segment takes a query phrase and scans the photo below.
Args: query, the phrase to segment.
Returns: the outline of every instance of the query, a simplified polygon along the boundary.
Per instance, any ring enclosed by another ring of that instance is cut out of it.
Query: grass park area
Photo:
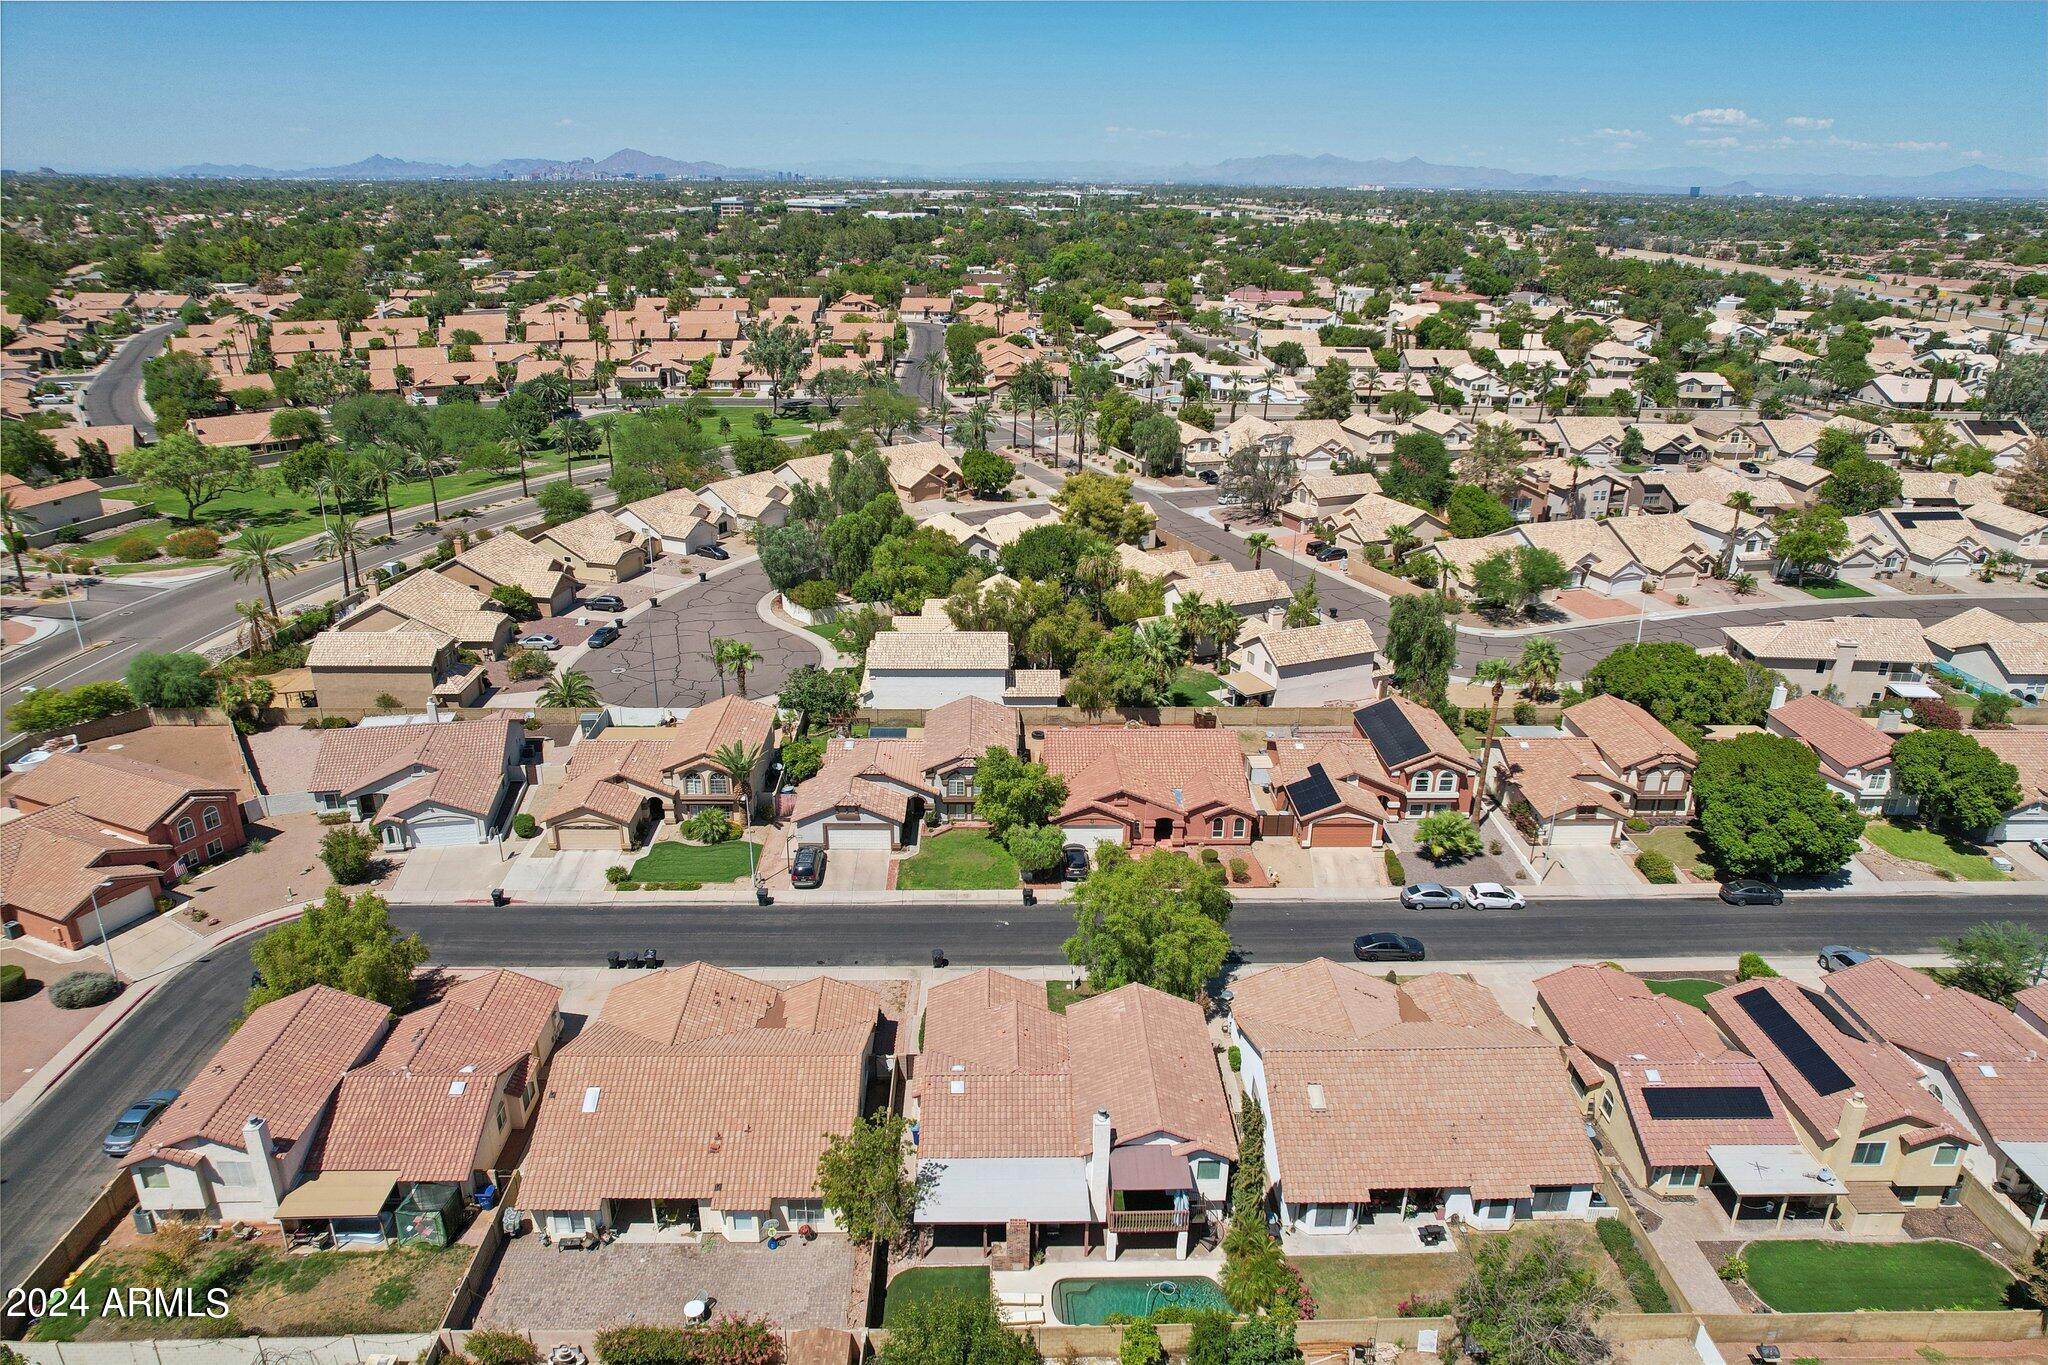
[[[1088,999],[1097,992],[1086,988],[1077,988],[1063,981],[1052,980],[1045,983],[1049,1008],[1058,1013],[1065,1013],[1072,1004]]]
[[[945,1297],[986,1299],[990,1292],[990,1273],[985,1267],[922,1267],[905,1270],[890,1280],[886,1288],[882,1325],[886,1328],[901,1326],[913,1305]]]
[[[632,865],[628,880],[639,882],[695,881],[706,884],[733,881],[748,875],[750,865],[759,866],[760,848],[746,841],[735,840],[717,845],[694,845],[671,842],[658,843]]]
[[[2007,876],[1991,864],[1988,858],[1969,845],[1952,840],[1934,831],[1920,827],[1899,825],[1890,821],[1873,821],[1865,826],[1865,836],[1873,846],[1895,857],[1930,867],[1945,878],[1966,881],[2003,881]]]
[[[1749,1286],[1776,1312],[1912,1311],[1917,1310],[1992,1310],[2004,1308],[2010,1272],[1973,1249],[1953,1242],[1851,1243],[1806,1240],[1754,1241],[1745,1248]]]
[[[751,406],[720,406],[709,416],[700,420],[700,430],[706,437],[720,444],[730,443],[734,436],[758,430],[753,415],[769,411],[766,405]],[[809,423],[796,417],[779,416],[772,419],[767,434],[778,437],[810,434],[814,429]]]
[[[1697,833],[1684,826],[1666,826],[1629,836],[1641,850],[1658,852],[1670,860],[1674,867],[1697,879],[1712,880],[1716,874],[1706,860]]]
[[[898,863],[897,884],[898,890],[999,890],[1016,888],[1019,877],[1018,867],[1007,851],[983,830],[955,830],[929,836],[915,855]]]
[[[1706,997],[1722,988],[1722,983],[1701,978],[1686,978],[1673,980],[1646,980],[1645,984],[1652,993],[1676,999],[1702,1010],[1705,1006]]]
[[[1812,597],[1825,600],[1859,599],[1874,596],[1871,592],[1851,584],[1838,581],[1796,584],[1799,590]]]

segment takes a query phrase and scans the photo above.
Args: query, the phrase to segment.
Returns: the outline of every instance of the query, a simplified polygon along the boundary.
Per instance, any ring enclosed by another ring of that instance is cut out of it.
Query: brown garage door
[[[1369,823],[1354,821],[1320,821],[1314,823],[1311,833],[1311,847],[1369,847],[1373,845],[1376,826]]]
[[[621,846],[621,833],[616,827],[608,825],[592,826],[561,826],[557,828],[557,847],[562,850],[619,850]]]

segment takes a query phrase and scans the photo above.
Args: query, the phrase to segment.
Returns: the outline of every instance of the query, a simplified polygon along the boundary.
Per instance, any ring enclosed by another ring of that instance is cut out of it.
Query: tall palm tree
[[[527,460],[536,445],[535,437],[516,424],[509,427],[503,439],[506,447],[515,457],[523,497],[531,496],[527,473]]]
[[[615,472],[614,445],[614,436],[619,424],[618,414],[605,413],[592,417],[588,424],[602,437],[607,457],[608,477]]]
[[[1189,643],[1191,654],[1199,653],[1200,647],[1208,641],[1210,618],[1208,609],[1212,604],[1205,602],[1198,592],[1187,592],[1174,603],[1170,618]]]
[[[1525,640],[1517,666],[1517,671],[1527,691],[1536,699],[1554,689],[1561,675],[1562,663],[1560,647],[1549,637],[1538,635]]]
[[[956,432],[971,449],[985,449],[995,425],[993,410],[987,399],[976,399],[957,420]]]
[[[339,557],[343,569],[345,585],[351,592],[361,585],[361,577],[358,551],[366,541],[360,529],[359,519],[350,515],[338,506],[323,541],[323,547]]]
[[[1476,786],[1475,809],[1477,802],[1485,799],[1487,788],[1487,771],[1502,698],[1508,683],[1520,681],[1519,667],[1515,661],[1499,658],[1490,658],[1481,661],[1474,670],[1474,681],[1490,683],[1491,701],[1488,729],[1482,749],[1482,763]]]
[[[439,439],[430,428],[423,426],[418,432],[412,435],[404,446],[409,461],[409,471],[423,476],[429,484],[430,499],[435,521],[439,522],[443,516],[438,497],[438,477],[444,452]]]
[[[579,670],[571,669],[549,679],[539,693],[539,705],[550,708],[582,708],[600,705],[601,698],[595,685],[587,674]]]
[[[1085,395],[1075,394],[1069,401],[1069,421],[1075,440],[1075,469],[1077,473],[1082,469],[1090,426],[1096,422],[1096,412],[1092,400]]]
[[[749,669],[763,661],[764,656],[747,641],[729,641],[727,661],[735,676],[735,690],[741,698],[747,697],[747,682]]]
[[[1229,403],[1229,421],[1235,422],[1239,405],[1247,395],[1241,375],[1233,374],[1226,389],[1225,397]]]
[[[1139,658],[1149,666],[1163,690],[1169,682],[1174,672],[1186,658],[1186,643],[1178,626],[1169,618],[1154,618],[1139,625],[1134,635],[1134,645]]]
[[[377,489],[381,499],[387,524],[387,534],[395,537],[395,526],[391,496],[391,485],[403,475],[408,465],[407,453],[397,446],[380,443],[365,450],[355,458],[355,463],[367,482]]]
[[[741,799],[742,825],[751,824],[754,811],[753,779],[762,755],[762,746],[735,741],[719,747],[711,756],[713,763],[727,775]]]
[[[277,615],[261,598],[235,602],[234,609],[241,623],[238,629],[238,640],[250,655],[266,654],[276,641]]]
[[[1725,578],[1732,574],[1740,531],[1740,523],[1743,513],[1754,511],[1754,497],[1746,491],[1736,491],[1727,497],[1726,504],[1734,514],[1728,541],[1723,553],[1720,574]]]
[[[1572,473],[1568,494],[1568,499],[1571,509],[1571,515],[1575,518],[1581,515],[1576,494],[1582,471],[1590,467],[1590,461],[1583,455],[1573,453],[1566,462]]]
[[[13,495],[0,492],[0,538],[4,538],[5,547],[13,560],[17,582],[24,590],[27,585],[22,553],[26,545],[26,539],[17,522]]]
[[[274,591],[273,578],[295,574],[300,566],[288,558],[273,532],[262,528],[250,528],[239,535],[230,563],[232,577],[239,582],[255,577],[260,580],[272,616],[279,615]]]
[[[1274,547],[1277,543],[1274,537],[1264,531],[1250,533],[1245,539],[1245,547],[1250,554],[1254,571],[1259,568],[1265,551]]]
[[[730,651],[733,641],[719,637],[713,637],[708,657],[714,668],[720,682],[721,696],[726,695],[725,690],[726,675],[731,663]]]
[[[945,388],[951,372],[950,358],[942,348],[925,355],[918,364],[931,385],[933,407],[943,412],[947,404]],[[944,427],[942,423],[941,429],[943,445]]]

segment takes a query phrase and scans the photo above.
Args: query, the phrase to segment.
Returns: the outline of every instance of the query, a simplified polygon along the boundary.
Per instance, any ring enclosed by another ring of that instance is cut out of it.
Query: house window
[[[1532,1212],[1539,1214],[1548,1213],[1566,1213],[1570,1210],[1571,1190],[1567,1187],[1536,1187],[1532,1193]]]
[[[495,1122],[498,1127],[503,1128],[508,1122],[508,1110],[502,1098],[496,1106]]]
[[[1246,833],[1246,819],[1241,816],[1235,816],[1231,822],[1232,838],[1243,838]]]
[[[1932,1165],[1936,1167],[1951,1167],[1957,1164],[1960,1154],[1960,1148],[1953,1144],[1944,1143],[1935,1148],[1932,1158]]]
[[[1666,1185],[1671,1188],[1696,1188],[1699,1182],[1699,1170],[1694,1167],[1672,1167],[1666,1169]]]
[[[1426,771],[1415,774],[1411,781],[1410,791],[1421,794],[1426,794],[1431,790],[1432,778],[1431,773]]]
[[[1885,1161],[1888,1145],[1886,1141],[1857,1142],[1852,1155],[1851,1164],[1855,1166],[1879,1166]]]
[[[253,1183],[253,1171],[249,1161],[227,1160],[217,1160],[213,1163],[221,1184],[238,1187],[250,1187]]]
[[[1447,794],[1455,792],[1457,783],[1457,776],[1454,771],[1444,770],[1437,774],[1436,789],[1439,794]]]
[[[725,795],[730,793],[731,785],[729,777],[722,773],[715,773],[710,776],[709,787],[711,794],[718,795]]]
[[[183,843],[192,840],[196,834],[196,828],[189,817],[181,817],[175,824],[175,835],[178,842]]]
[[[1223,1166],[1222,1160],[1210,1158],[1197,1159],[1194,1165],[1195,1178],[1199,1181],[1214,1181],[1221,1177]]]
[[[1215,838],[1222,838],[1224,834],[1225,822],[1222,816],[1211,817],[1210,826],[1210,837]]]
[[[955,774],[947,777],[945,789],[947,796],[956,798],[968,795],[968,784],[964,775]]]
[[[142,1188],[151,1189],[165,1189],[169,1188],[168,1168],[161,1166],[139,1168],[139,1180]]]
[[[684,786],[685,795],[702,795],[704,790],[703,779],[699,774],[691,774],[685,777]]]
[[[1603,1117],[1612,1117],[1615,1107],[1614,1094],[1610,1091],[1602,1097],[1601,1108]]]
[[[807,1223],[816,1224],[824,1220],[824,1207],[821,1199],[792,1199],[784,1202],[784,1211],[792,1227]]]
[[[203,810],[201,822],[204,829],[210,831],[220,827],[222,820],[218,807],[208,806]]]
[[[223,841],[215,839],[207,842],[204,852],[208,859],[218,858],[223,855],[224,849]]]

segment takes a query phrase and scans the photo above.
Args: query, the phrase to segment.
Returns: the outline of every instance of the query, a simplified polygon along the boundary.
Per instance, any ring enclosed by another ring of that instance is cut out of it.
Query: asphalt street
[[[82,404],[85,420],[88,425],[129,424],[150,440],[155,438],[155,426],[142,402],[142,365],[162,350],[168,338],[181,324],[174,321],[143,330],[127,340],[113,355],[86,389]]]
[[[576,666],[590,676],[607,702],[634,707],[696,707],[730,691],[735,679],[721,680],[711,661],[713,641],[726,638],[751,643],[763,657],[748,674],[748,693],[756,697],[778,693],[789,674],[799,666],[819,664],[824,657],[821,645],[763,621],[758,613],[759,601],[773,589],[758,561],[750,559],[704,583],[689,585],[663,598],[662,604],[627,620],[619,640],[601,653],[587,654]]]

